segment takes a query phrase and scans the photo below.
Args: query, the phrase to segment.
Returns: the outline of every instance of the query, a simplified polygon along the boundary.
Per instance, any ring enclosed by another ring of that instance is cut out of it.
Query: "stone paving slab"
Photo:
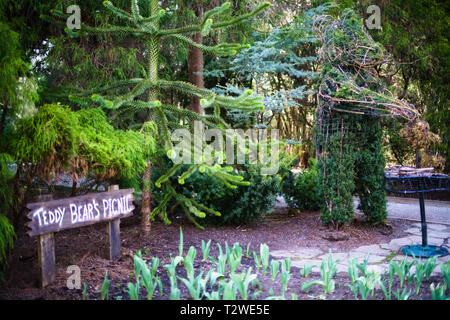
[[[352,251],[357,252],[369,253],[371,254],[383,256],[387,256],[391,254],[391,250],[383,248],[378,244],[373,245],[363,246],[362,246]]]
[[[430,230],[443,231],[448,229],[448,226],[440,224],[431,224],[427,223],[427,228]],[[415,223],[412,225],[420,229],[421,227],[421,223]]]
[[[440,238],[445,239],[450,237],[450,233],[446,231],[439,231],[431,229],[427,229],[427,236],[429,237]],[[420,228],[410,228],[404,231],[406,232],[415,235],[422,235],[422,232]]]
[[[322,250],[314,248],[295,248],[297,249],[283,250],[278,250],[271,252],[271,255],[277,258],[292,257],[290,258],[294,260],[303,259],[307,259],[311,258],[316,257],[319,255],[323,254]]]
[[[302,269],[306,266],[309,267],[313,265],[316,267],[312,268],[311,272],[319,272],[320,270],[320,266],[322,262],[321,260],[313,259],[305,259],[301,260],[292,260],[291,263],[292,266]]]
[[[433,245],[442,245],[445,243],[444,239],[441,238],[427,237],[427,240],[428,244]],[[422,244],[422,236],[410,236],[409,238],[411,239],[413,243],[411,244]]]
[[[350,255],[351,254],[347,252],[339,253],[333,253],[332,251],[332,257],[333,261],[339,260],[339,262],[346,261],[349,259]],[[327,260],[329,256],[329,253],[326,253],[316,257],[320,260]]]
[[[340,274],[347,274],[348,272],[348,265],[346,264],[338,264],[336,265],[337,273]]]
[[[368,264],[372,264],[379,263],[386,260],[387,259],[385,255],[380,255],[372,254],[364,252],[359,252],[354,251],[350,252],[350,258],[354,258],[358,263],[363,263],[366,259],[368,260]]]

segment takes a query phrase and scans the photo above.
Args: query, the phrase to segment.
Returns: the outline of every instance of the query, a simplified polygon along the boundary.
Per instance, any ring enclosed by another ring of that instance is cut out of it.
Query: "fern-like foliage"
[[[19,120],[17,124],[18,128],[9,142],[9,148],[12,152],[19,166],[25,163],[32,164],[34,174],[49,181],[60,173],[69,172],[75,180],[88,174],[92,174],[100,182],[118,176],[131,177],[142,173],[146,167],[146,160],[156,152],[156,145],[152,134],[156,129],[153,123],[147,122],[141,127],[143,132],[116,130],[107,122],[105,113],[100,109],[84,109],[74,112],[65,106],[50,104],[41,107],[38,113],[33,116]]]
[[[1,271],[7,262],[7,257],[9,250],[11,250],[13,246],[15,235],[14,228],[10,223],[6,216],[7,211],[11,202],[12,196],[12,192],[9,183],[13,176],[14,175],[11,169],[12,161],[12,157],[8,154],[4,153],[0,153],[0,280],[2,279],[2,275]]]

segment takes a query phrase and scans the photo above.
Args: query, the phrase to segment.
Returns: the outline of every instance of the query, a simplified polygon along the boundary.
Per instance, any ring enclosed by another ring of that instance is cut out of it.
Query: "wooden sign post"
[[[48,233],[39,235],[37,240],[38,244],[38,258],[40,278],[40,282],[42,287],[44,287],[55,280],[55,256],[54,237],[54,233]],[[38,201],[48,201],[52,200],[53,196],[51,195],[38,195]]]
[[[120,255],[120,219],[115,219],[113,220],[108,222],[107,225],[106,229],[108,237],[108,259],[112,260],[118,258]],[[112,191],[119,190],[119,189],[117,185],[113,185],[108,188],[108,191]]]
[[[109,192],[87,194],[82,196],[48,201],[42,201],[28,204],[27,208],[31,210],[27,216],[31,221],[26,224],[31,230],[27,232],[29,236],[38,236],[38,244],[39,266],[41,277],[41,286],[44,287],[55,280],[55,266],[54,233],[66,229],[75,228],[102,222],[107,222],[107,231],[109,243],[108,256],[109,259],[116,259],[120,254],[120,219],[132,215],[134,210],[133,199],[133,189],[127,189],[119,190],[117,186],[108,188]]]

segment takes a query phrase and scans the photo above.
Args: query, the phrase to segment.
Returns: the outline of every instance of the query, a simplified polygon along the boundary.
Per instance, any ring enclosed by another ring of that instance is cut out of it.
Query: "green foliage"
[[[276,197],[280,190],[280,178],[276,175],[264,175],[260,173],[261,167],[251,165],[247,165],[239,173],[243,176],[245,180],[250,182],[250,186],[240,186],[232,192],[231,196],[222,198],[217,205],[217,211],[222,212],[222,219],[219,221],[213,217],[211,223],[244,224],[257,220],[272,212],[276,201]]]
[[[319,197],[324,200],[321,206],[321,218],[325,225],[331,224],[336,228],[349,222],[354,217],[353,194],[360,197],[360,208],[364,213],[368,222],[375,225],[385,222],[387,215],[385,193],[381,186],[385,165],[382,149],[382,132],[378,116],[387,114],[412,119],[418,116],[417,110],[409,104],[394,98],[380,78],[376,76],[375,68],[379,67],[384,61],[384,48],[372,39],[365,29],[359,16],[352,9],[345,9],[337,19],[324,15],[316,19],[317,32],[322,41],[321,57],[324,61],[321,74],[322,82],[319,87],[319,110],[320,118],[317,122],[316,139],[319,150]]]
[[[313,264],[313,265],[308,266],[306,265],[301,269],[300,270],[300,275],[305,278],[307,278],[314,267],[315,267],[317,266]]]
[[[357,141],[353,144],[357,147],[354,152],[356,167],[355,191],[360,200],[360,204],[358,208],[363,212],[369,223],[375,225],[385,223],[387,217],[386,198],[386,193],[382,187],[385,165],[385,161],[382,146],[382,131],[378,119],[370,117],[356,117],[354,123],[348,124],[354,128]]]
[[[380,283],[381,276],[378,272],[370,271],[365,276],[359,277],[355,280],[353,284],[346,284],[352,291],[355,295],[356,299],[358,296],[358,291],[363,300],[367,300],[370,293],[373,296],[376,285]]]
[[[337,272],[337,264],[339,260],[333,260],[332,255],[331,248],[329,251],[328,259],[322,261],[320,269],[321,280],[316,280],[308,282],[304,282],[302,285],[302,290],[309,291],[312,285],[319,285],[323,287],[324,293],[331,294],[334,292],[335,286],[335,280],[333,279]]]
[[[202,121],[206,126],[222,129],[229,127],[220,117],[220,109],[259,110],[263,108],[260,97],[255,97],[249,89],[236,98],[221,96],[209,90],[200,88],[184,81],[170,81],[159,77],[161,51],[160,44],[167,44],[173,41],[178,44],[189,45],[206,52],[218,55],[236,54],[236,50],[246,47],[236,43],[219,43],[215,45],[204,45],[193,42],[189,36],[199,32],[205,35],[214,30],[218,31],[242,22],[252,17],[270,5],[269,3],[263,3],[250,12],[225,20],[218,19],[230,6],[229,2],[205,12],[201,18],[197,18],[181,27],[175,27],[166,24],[171,20],[162,18],[167,14],[175,14],[162,9],[157,0],[150,0],[144,4],[131,0],[131,13],[108,1],[102,4],[117,18],[101,25],[93,27],[83,21],[81,29],[76,31],[64,30],[72,37],[97,36],[132,36],[145,44],[146,49],[145,60],[147,65],[146,72],[139,78],[134,77],[127,80],[112,81],[106,85],[92,87],[88,90],[76,89],[69,97],[72,101],[84,104],[98,104],[115,112],[117,117],[127,117],[126,114],[138,113],[154,120],[156,127],[155,137],[158,156],[151,164],[159,168],[161,176],[155,181],[155,186],[160,189],[163,196],[157,207],[152,212],[151,219],[158,215],[168,224],[167,205],[171,202],[176,202],[195,225],[200,226],[195,218],[204,218],[207,213],[221,215],[216,211],[211,209],[201,203],[178,192],[177,185],[183,185],[186,179],[200,169],[232,189],[242,185],[249,185],[239,176],[230,174],[229,169],[213,164],[194,165],[190,166],[168,165],[160,155],[174,155],[170,131],[182,127],[189,128],[193,120]],[[214,116],[202,115],[161,102],[159,96],[168,91],[176,92],[176,95],[199,98],[206,107],[214,104]],[[150,203],[150,190],[152,186],[149,181],[144,181],[142,190],[143,194],[142,214],[148,214]],[[68,18],[59,8],[51,13],[60,18]],[[174,177],[178,172],[181,176],[175,182]]]
[[[299,48],[313,47],[317,40],[312,34],[311,29],[314,16],[323,13],[328,6],[321,6],[302,13],[291,21],[273,29],[266,33],[258,32],[253,33],[254,40],[249,47],[239,51],[234,57],[211,62],[206,68],[205,77],[217,78],[220,83],[227,81],[226,86],[219,86],[214,90],[235,94],[239,94],[244,90],[239,87],[245,85],[251,85],[255,90],[257,94],[263,96],[264,111],[247,113],[240,111],[228,111],[228,118],[238,127],[255,127],[259,128],[270,127],[272,119],[276,116],[285,113],[288,108],[301,108],[307,99],[307,95],[313,93],[311,88],[317,77],[317,72],[313,71],[311,66],[318,60],[313,49],[306,53]]]
[[[2,267],[6,266],[7,262],[7,255],[8,253],[13,247],[15,236],[15,234],[13,226],[9,223],[8,219],[4,215],[0,214],[0,267]],[[1,276],[1,271],[0,274]]]
[[[303,170],[295,175],[291,171],[283,184],[283,192],[284,198],[289,206],[301,210],[318,210],[320,207],[321,199],[318,194],[318,177],[317,162],[315,158],[309,158],[309,167],[307,170]]]
[[[343,143],[342,138],[340,133],[336,133],[328,138],[328,142],[326,148],[327,156],[320,160],[317,167],[319,171],[319,198],[322,199],[321,208],[321,220],[326,225],[332,224],[335,227],[348,223],[354,216],[352,195],[355,189],[354,180],[355,175],[354,170],[355,163],[354,160],[354,154],[349,143]],[[319,134],[319,139],[324,138]]]
[[[433,282],[430,286],[430,290],[432,295],[432,300],[448,300],[446,296],[447,285],[438,284],[436,287],[434,283]]]
[[[206,243],[203,239],[201,242],[203,261],[206,261],[209,257],[210,248],[211,240],[210,240],[207,242]]]
[[[58,105],[43,105],[36,115],[18,121],[15,133],[10,142],[10,148],[15,159],[20,163],[31,163],[37,167],[38,173],[44,178],[55,177],[56,174],[66,171],[76,175],[86,176],[89,172],[99,180],[103,180],[121,176],[130,177],[142,173],[146,166],[145,160],[151,156],[155,149],[154,141],[148,133],[144,134],[132,131],[126,131],[116,130],[107,123],[105,113],[100,109],[84,109],[74,112],[64,106]]]
[[[77,120],[75,114],[66,107],[58,105],[43,105],[35,116],[22,119],[17,123],[17,129],[15,132],[15,136],[10,143],[14,158],[21,163],[33,163],[42,162],[52,155],[56,155],[60,160],[57,164],[67,164],[69,158],[75,155],[76,149],[76,145],[75,140]],[[57,165],[55,160],[55,167]]]
[[[447,261],[446,263],[439,263],[440,269],[444,278],[445,285],[448,287],[450,287],[450,262]]]
[[[391,78],[396,86],[400,89],[399,96],[412,101],[424,111],[424,119],[428,121],[432,131],[438,133],[442,141],[437,147],[438,151],[447,156],[446,170],[449,169],[449,145],[450,138],[449,121],[450,67],[448,56],[450,52],[448,12],[449,12],[449,5],[447,1],[425,0],[419,2],[412,0],[399,0],[381,4],[381,30],[369,30],[375,40],[383,44],[396,61],[401,63],[395,65],[399,75],[395,78]]]
[[[79,157],[86,159],[93,168],[93,172],[98,175],[116,176],[118,177],[122,176],[130,178],[140,174],[144,171],[147,165],[146,160],[152,157],[156,150],[156,146],[151,134],[156,130],[153,124],[147,123],[143,128],[142,133],[130,130],[126,131],[116,130],[107,122],[104,112],[99,109],[84,109],[76,112],[79,124],[83,127],[79,132],[80,139],[77,153]]]
[[[280,192],[281,184],[281,177],[278,175],[265,175],[261,174],[261,166],[257,165],[241,165],[238,172],[233,171],[229,173],[235,177],[241,176],[245,181],[249,182],[248,185],[239,185],[233,189],[226,185],[220,180],[213,176],[197,171],[191,175],[183,184],[174,184],[174,190],[186,198],[196,202],[201,203],[213,212],[204,211],[209,215],[205,215],[205,224],[220,226],[226,224],[245,224],[259,219],[272,212],[276,201],[276,196]],[[160,204],[164,199],[165,195],[163,191],[153,190],[156,200]],[[157,181],[162,177],[158,167],[152,171],[152,181]],[[177,178],[175,173],[170,180],[175,182]],[[183,172],[184,167],[180,166],[178,172]],[[173,206],[173,203],[167,203],[167,207]]]
[[[5,153],[0,153],[0,215],[6,215],[7,211],[9,207],[12,202],[12,191],[10,183],[14,176],[14,173],[11,167],[13,166],[13,158],[9,154]]]
[[[106,270],[105,275],[102,285],[101,290],[101,300],[109,300],[109,289],[111,281],[108,278],[108,270],[107,272]]]
[[[211,186],[219,186],[213,180],[211,184],[205,183],[203,188],[191,189],[198,194],[195,198],[204,200],[202,191],[206,192],[209,197],[207,201],[208,205],[222,214],[220,217],[209,216],[206,222],[214,225],[231,224],[245,224],[259,219],[272,212],[276,201],[276,197],[280,189],[280,178],[276,175],[264,175],[260,173],[261,167],[254,165],[246,165],[238,172],[246,181],[250,182],[250,186],[240,186],[233,190],[226,190],[222,185],[217,193],[211,194],[214,190],[210,190]]]
[[[8,253],[13,247],[16,235],[13,227],[7,218],[8,210],[12,202],[13,193],[10,184],[14,174],[10,166],[13,164],[12,157],[5,153],[0,153],[0,280],[2,280],[2,270],[7,264]]]
[[[360,204],[358,208],[365,214],[368,222],[375,225],[385,222],[387,215],[385,192],[382,188],[382,180],[384,172],[385,162],[382,150],[382,134],[380,125],[377,123],[377,119],[365,116],[347,115],[335,118],[339,124],[339,129],[329,136],[328,141],[322,151],[326,154],[318,164],[319,178],[319,198],[326,200],[321,206],[322,222],[336,226],[349,222],[353,217],[353,195],[359,196]],[[316,136],[323,146],[327,137],[320,131]]]
[[[197,300],[245,300],[250,299],[254,301],[263,290],[268,290],[267,300],[281,300],[286,299],[286,294],[291,276],[291,260],[287,258],[282,260],[271,259],[268,244],[260,244],[258,252],[253,251],[256,269],[254,273],[249,265],[239,263],[243,253],[243,248],[236,242],[231,248],[226,241],[224,247],[217,242],[218,253],[215,257],[208,255],[207,259],[202,261],[200,268],[198,264],[203,257],[197,254],[196,247],[190,246],[185,256],[182,255],[183,241],[183,235],[180,228],[179,254],[175,258],[171,256],[170,262],[164,266],[170,282],[169,300],[179,300],[181,296],[180,284],[187,288],[190,298]],[[425,264],[415,259],[407,264],[406,259],[399,264],[391,261],[387,280],[386,272],[382,274],[368,267],[369,256],[362,263],[358,263],[356,259],[352,258],[348,260],[350,283],[344,283],[343,288],[348,287],[353,293],[356,299],[380,298],[378,294],[383,291],[385,300],[391,300],[392,294],[399,300],[408,300],[415,292],[408,287],[402,287],[392,292],[392,284],[396,281],[406,280],[406,274],[411,274],[413,279],[417,273],[411,273],[411,266],[415,265],[426,269]],[[164,277],[159,270],[159,260],[156,256],[152,258],[152,263],[148,264],[142,256],[142,252],[138,251],[134,257],[134,267],[135,283],[128,283],[125,291],[131,299],[137,300],[141,299],[139,290],[143,284],[147,291],[147,299],[151,300],[156,289],[163,293],[163,285],[160,279]],[[320,267],[320,279],[312,281],[303,281],[301,289],[308,292],[313,285],[318,285],[322,287],[325,294],[332,294],[337,284],[335,278],[337,271],[337,266],[340,260],[334,260],[330,249],[328,257],[322,260]],[[447,284],[439,284],[435,287],[434,283],[430,286],[432,299],[446,299]],[[272,287],[263,287],[270,279],[282,288],[279,295],[275,295]],[[442,263],[440,267],[445,281],[447,281],[450,263]],[[300,272],[305,279],[311,271],[310,267]],[[399,266],[402,271],[397,273],[394,265]],[[292,299],[297,299],[298,295],[291,292]],[[184,270],[176,267],[184,264]],[[259,281],[260,277],[264,278],[264,282]],[[270,274],[266,273],[270,267]],[[292,287],[292,291],[299,288]],[[389,286],[385,286],[388,280]]]
[[[270,273],[273,281],[276,277],[279,271],[280,266],[280,262],[281,261],[272,259],[270,265]]]
[[[396,119],[385,119],[385,127],[383,131],[385,136],[385,142],[389,148],[385,155],[385,157],[387,162],[393,162],[402,165],[408,165],[415,166],[415,152],[401,137],[399,133],[402,128],[405,124],[401,122]]]
[[[0,22],[0,40],[2,44],[0,51],[0,104],[1,108],[0,110],[2,117],[6,116],[6,113],[17,113],[17,109],[18,97],[17,90],[19,83],[19,77],[24,75],[28,68],[27,64],[22,59],[22,55],[20,49],[20,45],[19,34],[11,29],[9,25],[1,21]],[[0,134],[3,134],[4,124],[2,122],[0,129]]]

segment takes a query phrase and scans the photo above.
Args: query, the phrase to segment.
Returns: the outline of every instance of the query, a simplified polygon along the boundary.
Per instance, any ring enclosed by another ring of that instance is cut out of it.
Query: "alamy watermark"
[[[79,6],[77,5],[71,5],[67,7],[66,12],[66,13],[71,14],[67,19],[66,22],[67,28],[71,30],[77,29],[81,29],[81,10]]]
[[[66,285],[68,289],[81,289],[81,270],[79,266],[75,265],[71,265],[67,267],[66,273],[71,275],[67,278]]]
[[[377,30],[381,29],[381,10],[379,6],[375,5],[369,5],[366,10],[367,14],[371,14],[370,15],[365,21],[366,27],[371,30],[373,29],[377,29]]]

